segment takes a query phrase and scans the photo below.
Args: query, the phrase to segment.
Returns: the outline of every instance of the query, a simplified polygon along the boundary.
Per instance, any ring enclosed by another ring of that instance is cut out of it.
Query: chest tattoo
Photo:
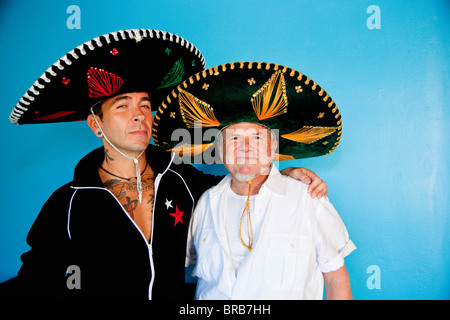
[[[145,174],[140,178],[142,179],[143,197],[143,202],[139,205],[137,187],[136,183],[136,179],[130,179],[130,181],[115,178],[104,181],[104,186],[113,193],[113,194],[119,201],[131,217],[134,220],[134,214],[138,207],[144,204],[151,209],[153,205],[155,191],[154,190],[154,182],[155,176],[152,174]]]

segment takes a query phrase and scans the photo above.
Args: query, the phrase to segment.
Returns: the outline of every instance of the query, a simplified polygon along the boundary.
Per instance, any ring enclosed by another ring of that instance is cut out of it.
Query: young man
[[[31,250],[22,256],[23,263],[13,289],[13,296],[26,298],[125,299],[183,299],[185,249],[189,222],[196,201],[206,189],[219,182],[219,177],[204,174],[189,165],[178,165],[173,162],[175,156],[149,144],[153,125],[152,106],[157,106],[166,95],[187,76],[203,69],[203,57],[195,47],[182,38],[162,31],[146,30],[127,30],[108,34],[92,40],[74,49],[47,70],[21,100],[11,114],[10,120],[18,124],[69,121],[85,119],[95,134],[102,139],[103,147],[88,154],[76,166],[73,180],[56,191],[44,205],[27,238]],[[320,180],[315,182],[320,192],[327,188]]]
[[[307,195],[307,187],[300,182],[282,176],[273,164],[273,159],[287,160],[325,155],[333,151],[339,143],[342,129],[342,120],[336,105],[326,92],[309,78],[292,69],[274,64],[251,62],[226,64],[209,69],[188,79],[171,94],[171,99],[163,102],[164,109],[157,113],[155,140],[161,146],[171,147],[166,136],[174,129],[184,126],[185,130],[203,130],[202,140],[195,144],[172,148],[189,155],[207,157],[213,145],[229,173],[220,183],[203,194],[198,203],[192,218],[188,240],[187,264],[196,263],[193,273],[198,278],[196,299],[322,299],[324,281],[328,299],[351,299],[349,278],[343,259],[355,248],[340,217],[327,198],[313,199]],[[209,140],[212,135],[205,132],[214,128],[221,130],[214,142]]]

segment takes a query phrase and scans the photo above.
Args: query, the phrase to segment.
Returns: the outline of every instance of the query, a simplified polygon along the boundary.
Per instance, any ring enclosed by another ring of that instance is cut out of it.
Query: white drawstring
[[[119,153],[123,156],[133,161],[135,165],[136,171],[137,183],[137,187],[139,202],[140,204],[142,201],[142,183],[140,171],[139,167],[138,158],[143,154],[145,150],[141,152],[137,158],[132,157],[125,154],[112,144],[104,133],[99,123],[96,118],[95,113],[94,115],[93,108],[96,105],[92,106],[90,110],[92,115],[102,134],[106,141]]]

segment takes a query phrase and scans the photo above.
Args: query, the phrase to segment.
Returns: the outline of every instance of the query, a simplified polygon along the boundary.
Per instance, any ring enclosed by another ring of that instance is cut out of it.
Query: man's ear
[[[272,138],[274,139],[271,139],[271,145],[272,159],[274,156],[278,146],[278,142],[276,138]]]
[[[87,118],[87,123],[88,125],[97,137],[101,137],[102,135],[102,133],[92,114],[90,114]]]

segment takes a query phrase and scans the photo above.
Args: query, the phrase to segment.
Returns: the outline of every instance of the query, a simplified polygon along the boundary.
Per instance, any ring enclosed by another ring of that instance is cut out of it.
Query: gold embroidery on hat
[[[273,157],[273,161],[282,161],[291,160],[295,160],[295,158],[291,155],[286,155],[275,153]]]
[[[220,122],[216,118],[214,114],[213,109],[210,105],[203,101],[197,98],[190,93],[179,88],[179,97],[178,99],[180,107],[182,118],[188,128],[198,127],[197,123],[201,123],[201,127],[213,127],[220,126]]]
[[[324,90],[322,87],[318,94],[319,96],[323,96]]]
[[[259,120],[262,120],[281,115],[287,112],[287,108],[288,102],[286,92],[286,87],[283,72],[280,70],[274,73],[270,78],[258,91],[253,94],[253,98],[251,100],[255,114]]]
[[[172,151],[178,153],[179,156],[194,156],[198,155],[202,153],[207,149],[214,145],[214,143],[210,143],[208,144],[203,144],[199,145],[195,144],[184,144],[180,145],[168,150],[168,151]]]
[[[330,135],[336,131],[339,127],[324,127],[304,126],[298,130],[289,134],[281,135],[281,137],[290,140],[301,143],[307,144],[311,144],[325,137]]]

